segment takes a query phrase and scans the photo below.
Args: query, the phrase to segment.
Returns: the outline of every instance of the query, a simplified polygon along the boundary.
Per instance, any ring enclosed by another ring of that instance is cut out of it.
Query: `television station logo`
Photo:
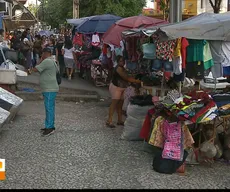
[[[7,179],[6,178],[5,169],[5,159],[0,159],[0,181],[3,180]]]

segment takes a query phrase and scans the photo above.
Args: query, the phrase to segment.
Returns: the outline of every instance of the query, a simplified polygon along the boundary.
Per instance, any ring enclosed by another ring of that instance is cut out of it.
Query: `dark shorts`
[[[164,71],[171,72],[173,71],[173,67],[172,62],[164,60],[160,60],[156,59],[157,60],[153,60],[152,66],[152,70],[154,70],[158,71],[164,69]]]
[[[203,79],[204,77],[204,63],[202,62],[188,62],[186,65],[186,77],[191,78],[199,79]]]
[[[183,82],[185,77],[185,71],[186,70],[182,69],[182,73],[178,75],[174,74],[173,75],[173,79],[177,82]]]

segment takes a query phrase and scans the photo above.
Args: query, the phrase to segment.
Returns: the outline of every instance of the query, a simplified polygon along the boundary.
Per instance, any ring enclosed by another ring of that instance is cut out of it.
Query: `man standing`
[[[53,133],[54,133],[55,128],[54,124],[55,120],[55,102],[56,96],[59,90],[59,87],[57,82],[56,75],[58,68],[56,64],[52,58],[52,53],[50,49],[48,48],[44,48],[42,52],[42,54],[41,63],[34,68],[35,73],[37,70],[40,74],[40,85],[44,99],[45,109],[46,113],[45,126],[45,128],[40,130],[42,130],[42,136],[47,136]]]

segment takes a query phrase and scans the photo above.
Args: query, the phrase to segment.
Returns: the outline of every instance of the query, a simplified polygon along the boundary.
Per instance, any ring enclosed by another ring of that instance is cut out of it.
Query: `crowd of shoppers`
[[[39,35],[36,31],[33,35],[30,30],[31,29],[27,29],[23,32],[19,31],[15,31],[10,39],[10,45],[11,49],[13,49],[18,52],[18,63],[24,66],[29,74],[31,74],[32,69],[41,62],[42,50],[45,48],[49,48],[51,51],[51,57],[55,60],[59,67],[60,71],[60,75],[69,79],[70,80],[72,79],[73,73],[76,67],[75,50],[70,36],[66,35],[58,35],[58,37],[52,35],[48,37],[44,35],[44,36]]]

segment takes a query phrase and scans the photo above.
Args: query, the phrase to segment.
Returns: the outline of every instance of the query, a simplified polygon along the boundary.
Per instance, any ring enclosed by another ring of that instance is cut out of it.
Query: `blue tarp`
[[[80,33],[91,34],[96,32],[99,33],[104,33],[117,21],[123,18],[121,17],[109,14],[104,14],[106,15],[98,15],[89,17],[84,20],[81,24],[76,27],[76,31]]]

